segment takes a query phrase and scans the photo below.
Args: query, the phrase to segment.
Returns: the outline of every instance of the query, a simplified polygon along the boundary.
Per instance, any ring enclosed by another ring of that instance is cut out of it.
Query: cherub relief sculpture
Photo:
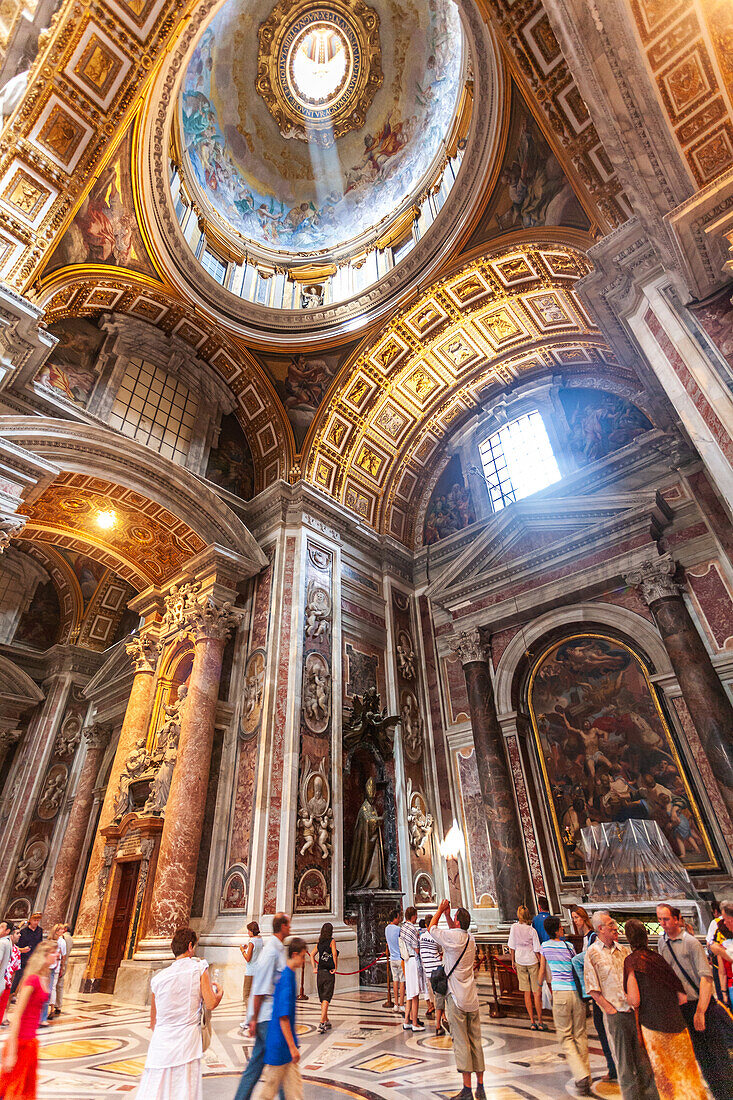
[[[146,750],[146,738],[139,738],[126,760],[124,768],[120,777],[118,794],[115,803],[115,819],[119,820],[127,813],[133,810],[134,806],[130,791],[131,784],[142,775],[149,764],[149,756]]]
[[[393,754],[394,735],[395,725],[401,720],[399,715],[388,716],[386,707],[380,710],[381,700],[376,688],[371,686],[361,698],[354,696],[352,713],[343,731],[343,747],[347,752],[362,744],[373,744],[379,751],[383,759],[388,759]]]
[[[423,724],[416,696],[410,691],[402,692],[401,705],[402,742],[406,757],[414,764],[421,759],[423,744]]]
[[[45,840],[37,838],[27,845],[22,859],[18,863],[15,879],[15,890],[25,892],[30,891],[37,885],[48,858],[49,848]]]
[[[317,850],[322,860],[327,860],[331,852],[331,835],[333,827],[333,814],[330,804],[330,790],[324,760],[319,761],[318,766],[314,770],[312,758],[306,756],[304,762],[304,770],[300,785],[299,802],[299,825],[303,836],[304,842],[300,850],[301,855]]]
[[[303,694],[303,704],[306,723],[310,729],[317,733],[323,732],[327,727],[331,711],[331,683],[329,670],[326,660],[318,653],[310,653],[306,659],[305,668]]]
[[[403,631],[398,636],[398,643],[396,647],[396,652],[398,669],[403,678],[410,681],[415,678],[415,656],[411,640],[408,634]]]
[[[418,855],[424,855],[428,848],[433,828],[433,816],[428,812],[424,797],[419,791],[413,789],[412,781],[408,778],[407,789],[407,801],[408,811],[407,818],[409,842]]]
[[[305,635],[314,638],[328,635],[331,628],[331,620],[332,602],[328,591],[322,586],[311,580],[307,590],[307,601],[305,611]]]
[[[66,788],[69,770],[62,765],[56,765],[48,775],[38,805],[38,812],[40,817],[46,821],[56,816],[61,806]]]

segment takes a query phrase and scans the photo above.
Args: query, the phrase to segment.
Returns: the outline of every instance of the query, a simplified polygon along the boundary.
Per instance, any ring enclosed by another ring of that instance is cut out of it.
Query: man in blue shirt
[[[241,1077],[235,1100],[249,1100],[260,1077],[264,1061],[265,1044],[272,1014],[274,989],[279,975],[286,965],[287,951],[283,942],[290,932],[290,919],[285,913],[277,913],[273,919],[273,936],[267,943],[261,954],[253,980],[250,998],[249,1034],[255,1041],[248,1063]],[[279,1096],[284,1100],[282,1089]]]
[[[547,899],[543,896],[538,896],[537,900],[538,906],[538,912],[532,921],[532,925],[535,929],[541,944],[549,938],[545,928],[544,920],[550,915]]]
[[[303,1083],[298,1063],[300,1058],[296,1033],[296,1007],[297,985],[295,972],[303,967],[307,953],[307,946],[304,940],[295,937],[288,946],[288,961],[281,973],[275,987],[272,1006],[272,1016],[266,1038],[263,1069],[255,1095],[255,1100],[273,1100],[279,1089],[285,1100],[303,1100]]]
[[[395,908],[390,915],[390,923],[385,926],[385,936],[389,957],[388,963],[393,984],[394,1006],[393,1010],[397,1013],[402,1014],[404,1010],[404,1002],[405,982],[404,971],[399,944],[401,913],[400,908]]]

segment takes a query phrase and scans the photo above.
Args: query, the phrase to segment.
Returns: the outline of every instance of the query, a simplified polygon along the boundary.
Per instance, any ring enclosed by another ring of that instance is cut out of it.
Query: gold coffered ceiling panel
[[[439,455],[441,440],[482,403],[484,392],[491,383],[507,385],[528,371],[559,371],[580,363],[600,369],[616,361],[575,294],[574,283],[592,269],[583,254],[566,246],[526,245],[480,258],[432,286],[417,303],[396,317],[373,344],[363,349],[343,374],[330,399],[321,407],[306,454],[305,477],[348,507],[372,526],[409,544],[413,538],[414,507]]]
[[[93,476],[64,473],[32,504],[23,507],[29,518],[23,533],[23,539],[49,541],[69,550],[79,551],[109,567],[136,589],[141,590],[151,584],[160,586],[170,582],[190,558],[205,549],[205,543],[196,532],[160,504],[134,491]]]

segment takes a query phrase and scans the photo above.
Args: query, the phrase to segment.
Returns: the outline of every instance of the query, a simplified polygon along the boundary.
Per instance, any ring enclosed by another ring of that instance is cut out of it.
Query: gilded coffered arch
[[[490,389],[509,387],[514,380],[533,373],[576,369],[589,373],[615,368],[615,357],[581,303],[573,285],[591,270],[591,264],[577,245],[524,241],[476,258],[435,283],[417,301],[399,315],[343,369],[319,413],[306,443],[305,476],[378,530],[411,544],[414,509],[439,457],[441,440],[483,403]]]
[[[111,312],[146,321],[166,335],[181,339],[224,380],[236,402],[236,413],[244,431],[253,457],[255,472],[255,491],[260,491],[279,478],[287,477],[294,450],[292,429],[272,383],[255,357],[211,318],[192,310],[177,294],[144,274],[96,265],[84,265],[61,269],[43,282],[38,292],[37,301],[45,310],[46,324],[72,317],[94,317]]]
[[[79,581],[66,558],[55,549],[51,541],[36,539],[32,536],[27,538],[18,539],[16,544],[18,549],[29,555],[45,569],[54,585],[58,596],[61,615],[59,638],[60,642],[67,642],[78,634],[84,611],[84,600]]]

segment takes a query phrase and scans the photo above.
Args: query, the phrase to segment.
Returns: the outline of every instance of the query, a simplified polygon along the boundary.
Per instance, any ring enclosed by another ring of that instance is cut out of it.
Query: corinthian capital
[[[229,601],[218,604],[211,595],[198,595],[185,609],[183,616],[183,628],[193,633],[196,641],[206,638],[219,639],[226,639],[236,624],[237,618]]]
[[[451,641],[451,647],[458,657],[463,665],[476,662],[488,663],[490,659],[490,647],[483,643],[478,628],[467,631],[461,631],[456,633]]]
[[[143,635],[132,639],[126,645],[126,652],[134,664],[136,672],[154,672],[157,664],[160,648],[157,642],[149,636]]]
[[[7,729],[0,731],[0,756],[4,755],[7,751],[21,739],[23,732],[20,728],[11,730]]]
[[[87,750],[92,751],[105,746],[109,739],[111,734],[111,726],[96,722],[87,726],[82,730],[87,743]]]
[[[658,558],[645,561],[638,567],[625,575],[625,580],[627,584],[638,589],[647,605],[651,605],[654,601],[667,597],[680,595],[681,586],[673,580],[677,568],[677,564],[669,553]]]

